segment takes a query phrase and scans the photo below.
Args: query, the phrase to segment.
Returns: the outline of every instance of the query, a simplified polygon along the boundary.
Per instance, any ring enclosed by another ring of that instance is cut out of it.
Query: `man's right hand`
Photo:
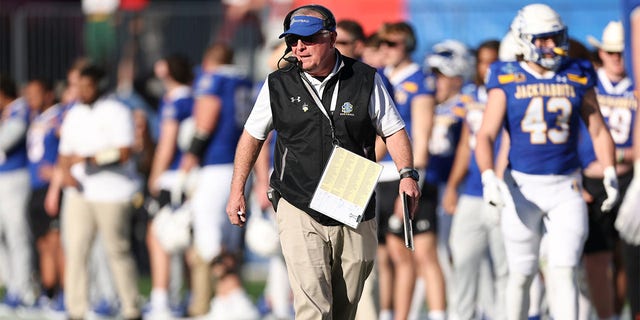
[[[233,192],[232,190],[227,204],[226,211],[228,217],[231,224],[243,227],[246,223],[247,212],[246,207],[246,201],[244,195],[245,194]]]

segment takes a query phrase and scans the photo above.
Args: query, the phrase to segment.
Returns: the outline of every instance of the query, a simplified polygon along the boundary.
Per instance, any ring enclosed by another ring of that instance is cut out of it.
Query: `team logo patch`
[[[510,83],[515,81],[515,77],[514,74],[503,74],[505,75],[500,75],[498,76],[498,80],[500,84],[505,84]]]
[[[198,84],[198,91],[202,92],[208,90],[206,89],[210,88],[213,82],[212,78],[209,76],[204,75],[200,80]]]
[[[341,107],[341,115],[353,116],[353,110],[354,106],[349,102],[345,102]]]
[[[567,74],[567,76],[568,80],[574,82],[584,85],[587,83],[587,77],[583,77],[578,75],[572,74]]]
[[[418,220],[416,224],[416,229],[419,231],[424,231],[428,230],[430,226],[430,222],[427,220]]]
[[[511,63],[507,63],[506,65],[502,66],[503,67],[499,70],[503,73],[507,74],[511,74],[515,73],[516,69],[516,67]]]
[[[302,107],[303,112],[307,112],[309,109],[308,104],[304,103]]]
[[[405,82],[403,85],[404,90],[405,90],[408,92],[413,93],[417,92],[418,88],[418,86],[416,83],[412,82]]]
[[[525,74],[521,73],[515,73],[514,76],[514,80],[517,82],[524,82],[526,81],[526,77]]]

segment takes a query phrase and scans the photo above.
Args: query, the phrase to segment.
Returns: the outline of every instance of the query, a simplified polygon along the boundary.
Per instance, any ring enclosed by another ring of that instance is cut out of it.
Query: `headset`
[[[405,22],[402,22],[398,23],[398,27],[405,33],[405,49],[407,53],[409,53],[413,52],[416,48],[416,40],[415,33],[413,27],[409,24]]]
[[[404,42],[405,52],[409,53],[413,52],[416,48],[416,40],[415,33],[413,27],[409,24],[405,22],[397,22],[393,23],[384,24],[380,31],[382,36],[392,33],[394,34],[399,33],[404,35]]]
[[[336,20],[333,14],[330,10],[323,6],[314,4],[310,4],[312,5],[307,5],[296,8],[289,12],[286,16],[284,20],[283,26],[285,32],[289,30],[292,17],[294,13],[302,9],[309,9],[315,11],[319,13],[324,17],[323,22],[323,29],[332,31],[336,31]]]
[[[318,13],[323,16],[323,30],[335,31],[337,25],[336,20],[333,14],[330,10],[323,6],[314,4],[309,5],[305,5],[294,9],[287,14],[283,22],[284,32],[288,31],[290,28],[291,21],[293,14],[302,9],[307,9],[312,10]],[[300,67],[300,62],[297,58],[293,56],[285,57],[287,53],[291,52],[291,48],[288,44],[282,56],[278,62],[278,69],[283,69],[280,66],[280,62],[283,60],[287,61],[291,66],[285,71],[291,70],[294,65]]]

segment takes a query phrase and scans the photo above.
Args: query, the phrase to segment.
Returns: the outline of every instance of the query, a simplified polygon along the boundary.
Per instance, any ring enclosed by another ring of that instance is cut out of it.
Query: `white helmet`
[[[499,60],[504,61],[516,61],[517,55],[521,55],[521,49],[516,39],[510,30],[502,39],[500,43],[499,52]]]
[[[550,7],[544,4],[532,4],[524,7],[520,10],[511,25],[511,31],[520,47],[525,60],[534,62],[550,70],[555,70],[560,64],[563,58],[568,52],[569,42],[567,28],[562,21],[559,15]],[[555,47],[550,49],[536,47],[534,44],[535,40],[544,37],[554,37]],[[543,57],[549,54],[553,56],[548,58]]]
[[[245,236],[246,245],[251,251],[260,256],[265,257],[274,256],[280,252],[280,246],[279,235],[275,221],[271,220],[263,215],[272,214],[268,212],[263,213],[255,210],[249,219]]]
[[[163,249],[170,253],[175,253],[183,251],[191,244],[191,232],[192,214],[190,204],[188,201],[179,207],[174,209],[171,205],[167,205],[161,208],[154,218],[152,222],[156,237]]]
[[[474,59],[467,48],[463,43],[456,40],[446,40],[434,45],[432,49],[433,53],[428,56],[425,61],[428,68],[436,69],[444,75],[451,77],[461,76],[466,80],[470,79],[472,74],[474,71]]]

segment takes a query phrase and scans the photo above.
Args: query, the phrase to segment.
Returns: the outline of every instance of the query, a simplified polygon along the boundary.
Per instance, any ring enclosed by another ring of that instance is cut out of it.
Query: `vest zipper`
[[[281,182],[283,179],[284,174],[285,170],[286,162],[286,157],[288,152],[288,148],[285,148],[285,150],[283,153],[281,160],[281,165],[280,180]]]

